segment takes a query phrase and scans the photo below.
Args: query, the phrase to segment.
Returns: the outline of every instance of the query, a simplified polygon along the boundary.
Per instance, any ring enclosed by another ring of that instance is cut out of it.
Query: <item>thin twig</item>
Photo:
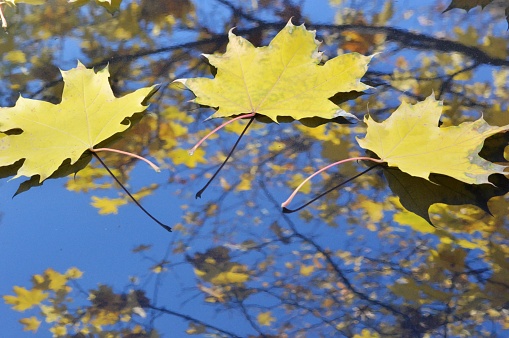
[[[159,225],[169,232],[172,232],[172,228],[166,225],[161,222],[147,211],[134,197],[120,181],[112,172],[108,167],[102,160],[96,152],[92,152],[92,153],[95,157],[102,165],[126,193],[132,200],[142,211]]]
[[[219,332],[230,337],[238,338],[240,336],[230,331],[223,329],[211,324],[209,324],[191,316],[179,313],[171,310],[164,307],[158,307],[154,305],[149,305],[149,309],[150,308],[159,312],[175,316],[186,320],[191,322],[192,323],[196,323],[205,327],[206,328],[214,330]]]
[[[204,192],[213,180],[224,166],[233,153],[240,141],[243,136],[253,121],[255,117],[254,118],[254,114],[250,119],[248,123],[240,135],[232,148],[224,161],[214,174],[209,180],[203,188],[197,192],[195,197],[197,198],[201,198],[202,193]]]

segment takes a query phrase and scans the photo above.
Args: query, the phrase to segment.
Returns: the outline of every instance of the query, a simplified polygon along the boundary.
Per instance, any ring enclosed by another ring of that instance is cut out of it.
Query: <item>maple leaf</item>
[[[45,271],[46,276],[49,281],[48,289],[57,292],[57,291],[65,289],[68,280],[67,276],[56,271],[50,268]]]
[[[211,65],[218,69],[214,79],[204,78],[175,79],[196,94],[195,102],[201,105],[219,108],[211,117],[225,117],[255,113],[269,117],[273,121],[278,122],[278,116],[289,116],[296,120],[313,117],[332,119],[339,116],[355,117],[340,108],[328,99],[340,92],[362,91],[371,87],[361,82],[360,78],[367,72],[367,66],[372,57],[355,53],[343,54],[329,60],[321,65],[322,53],[318,51],[319,42],[315,38],[315,31],[307,31],[304,25],[295,26],[290,22],[275,36],[268,46],[254,47],[249,41],[230,32],[226,53],[222,54],[205,55]]]
[[[245,266],[241,265],[231,267],[231,271],[223,271],[218,274],[209,280],[210,282],[217,285],[224,285],[229,284],[242,283],[246,282],[249,278],[249,274],[245,272]]]
[[[82,277],[83,273],[82,271],[75,267],[71,267],[65,272],[65,276],[69,279],[78,279]]]
[[[257,320],[260,325],[265,326],[271,326],[272,322],[276,321],[275,320],[270,311],[266,311],[268,312],[263,312],[258,314],[257,316]]]
[[[24,325],[23,330],[26,331],[32,331],[35,333],[38,329],[41,323],[35,316],[34,316],[27,318],[23,318],[19,320],[20,323]]]
[[[48,297],[48,294],[38,289],[28,290],[24,287],[14,286],[13,289],[16,295],[17,296],[7,295],[3,296],[5,303],[13,305],[13,309],[21,312],[31,308],[34,306],[39,304]]]
[[[307,277],[308,276],[312,274],[315,268],[313,265],[305,266],[307,265],[301,265],[299,273],[303,276]]]
[[[96,208],[99,209],[98,212],[100,215],[113,214],[118,214],[118,207],[126,204],[129,202],[124,198],[114,198],[91,196],[92,200],[91,205]]]
[[[67,330],[66,326],[62,325],[57,325],[53,327],[48,330],[53,333],[53,336],[58,337],[62,337],[67,335]]]
[[[117,198],[102,197],[92,196],[92,200],[91,205],[98,209],[98,213],[102,215],[111,214],[117,214],[119,207],[128,203],[128,196],[125,196]],[[138,192],[131,194],[134,198],[138,201],[145,197],[149,195],[158,187],[157,184],[151,184],[150,186],[142,188]]]
[[[78,61],[78,66],[68,71],[61,71],[64,82],[64,86],[61,103],[57,104],[20,97],[14,107],[0,108],[0,132],[6,132],[21,129],[21,133],[10,134],[0,138],[0,168],[6,167],[20,160],[24,161],[14,178],[22,176],[32,177],[39,174],[39,183],[53,174],[67,159],[71,165],[77,162],[87,150],[93,150],[94,146],[127,129],[130,124],[123,121],[148,108],[144,103],[155,91],[157,86],[142,88],[120,98],[115,97],[108,81],[109,73],[107,67],[95,73],[93,69],[88,69]]]
[[[428,179],[431,173],[442,174],[469,184],[477,184],[490,183],[488,177],[493,174],[503,174],[506,167],[487,161],[478,155],[486,138],[497,133],[507,131],[509,126],[497,127],[488,125],[483,118],[472,122],[464,122],[458,126],[440,127],[438,125],[442,109],[442,102],[434,100],[433,94],[424,101],[413,105],[404,103],[387,119],[379,124],[368,117],[364,118],[368,126],[365,139],[356,138],[361,147],[372,151],[390,166],[397,167],[401,170],[413,176]]]
[[[216,285],[241,284],[249,280],[250,274],[245,265],[230,261],[229,250],[224,247],[215,247],[208,250],[205,254],[196,253],[194,258],[187,256],[186,259],[193,264],[195,274],[202,279]]]

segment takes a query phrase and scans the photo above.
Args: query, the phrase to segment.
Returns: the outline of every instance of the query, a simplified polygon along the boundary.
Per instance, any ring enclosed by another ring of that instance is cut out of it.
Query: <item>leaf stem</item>
[[[295,196],[305,183],[306,183],[310,180],[315,176],[325,171],[334,166],[348,162],[352,161],[363,160],[367,160],[372,161],[378,163],[384,163],[385,161],[368,157],[352,157],[354,158],[350,158],[338,161],[318,170],[303,181],[293,192],[288,199],[281,204],[281,208],[286,208],[291,202]]]
[[[381,164],[376,164],[372,166],[340,183],[324,192],[320,194],[304,204],[297,208],[293,209],[289,209],[285,207],[283,207],[283,213],[293,213],[298,211],[304,208],[334,190],[350,182],[360,176],[361,176],[375,168],[379,166]]]
[[[250,118],[254,117],[257,113],[248,113],[250,114],[241,115],[227,121],[222,124],[210,132],[197,143],[189,152],[190,155],[193,155],[194,153],[203,142],[212,135],[216,132],[224,127],[229,124],[237,120],[245,118]]]
[[[256,114],[252,113],[254,114],[247,114],[251,116],[251,117],[248,123],[240,135],[232,148],[226,158],[221,165],[216,171],[203,188],[196,193],[195,198],[201,198],[202,193],[204,192],[213,180],[224,166],[233,153],[240,141],[243,136],[251,124],[254,120],[254,115]],[[246,116],[248,115],[244,115],[244,117]]]
[[[172,232],[172,228],[166,225],[161,222],[147,211],[134,197],[120,181],[112,172],[108,167],[102,160],[96,152],[92,151],[92,153],[94,156],[102,165],[114,179],[131,199],[142,211],[159,225],[169,232]]]
[[[152,168],[157,172],[160,172],[160,168],[152,162],[149,160],[143,157],[136,154],[119,150],[110,148],[97,148],[99,149],[90,148],[89,150],[95,153],[103,151],[110,152],[118,153],[139,159],[145,162]]]

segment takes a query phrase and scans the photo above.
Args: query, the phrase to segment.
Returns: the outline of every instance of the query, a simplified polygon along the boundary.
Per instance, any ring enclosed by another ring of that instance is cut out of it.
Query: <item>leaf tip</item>
[[[231,39],[237,36],[232,32],[236,29],[236,27],[232,27],[229,31],[228,34],[228,38]],[[206,54],[201,54],[206,57],[207,57]]]
[[[352,118],[358,121],[360,121],[356,116],[352,114],[347,112],[344,110],[340,108],[341,109],[336,110],[333,115],[332,118],[342,117],[347,118]]]
[[[294,25],[292,21],[293,17],[294,16],[290,17],[285,27],[294,27]]]
[[[186,87],[186,83],[188,79],[186,78],[178,78],[180,79],[176,79],[171,82],[170,85],[175,84],[180,84]]]
[[[86,67],[78,58],[77,63],[76,69],[86,69]]]

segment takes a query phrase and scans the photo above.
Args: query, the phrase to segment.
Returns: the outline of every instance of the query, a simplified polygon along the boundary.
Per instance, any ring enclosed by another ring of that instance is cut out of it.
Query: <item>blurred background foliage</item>
[[[224,52],[230,28],[257,46],[265,45],[290,20],[316,30],[325,59],[349,52],[376,54],[363,81],[375,88],[340,106],[360,119],[368,113],[378,122],[388,117],[402,101],[415,102],[433,94],[445,104],[441,122],[444,127],[483,117],[492,125],[508,125],[508,32],[504,4],[496,1],[424,1],[416,2],[341,0],[322,1],[317,10],[315,1],[299,0],[196,0],[78,1],[50,0],[0,3],[8,25],[0,40],[0,104],[11,107],[19,95],[58,103],[63,89],[59,69],[70,69],[78,59],[89,68],[109,65],[113,90],[118,96],[140,87],[160,83],[162,88],[152,99],[147,113],[114,147],[155,159],[163,169],[162,179],[140,178],[135,174],[138,161],[115,154],[104,155],[104,160],[137,197],[164,199],[169,192],[179,202],[165,207],[176,210],[170,225],[175,233],[164,234],[167,245],[163,250],[151,246],[150,239],[141,236],[131,258],[141,257],[147,269],[129,277],[129,283],[81,285],[79,266],[63,271],[33,271],[32,282],[12,287],[3,300],[20,314],[20,326],[25,330],[58,337],[144,337],[198,335],[225,337],[299,337],[340,336],[351,337],[500,336],[509,329],[509,255],[507,179],[494,176],[495,186],[474,187],[437,177],[444,189],[408,177],[396,170],[374,169],[297,212],[283,215],[279,205],[303,178],[328,163],[365,154],[354,140],[365,133],[365,124],[333,122],[311,128],[298,122],[275,124],[255,122],[222,172],[200,201],[193,196],[224,159],[246,122],[235,122],[189,157],[187,149],[219,123],[214,120],[203,122],[213,111],[188,102],[193,96],[171,84],[174,79],[212,75],[201,53]],[[133,205],[99,164],[94,162],[64,184],[71,191],[89,196],[91,206],[101,215],[117,214]],[[294,204],[303,203],[367,168],[361,163],[348,164],[323,174],[300,193]],[[496,162],[508,161],[507,138],[502,135],[488,140],[482,155]],[[162,295],[168,288],[183,295],[179,305]],[[183,321],[187,328],[177,332],[166,322]],[[178,274],[180,284],[167,282]],[[193,300],[191,311],[184,305]]]

